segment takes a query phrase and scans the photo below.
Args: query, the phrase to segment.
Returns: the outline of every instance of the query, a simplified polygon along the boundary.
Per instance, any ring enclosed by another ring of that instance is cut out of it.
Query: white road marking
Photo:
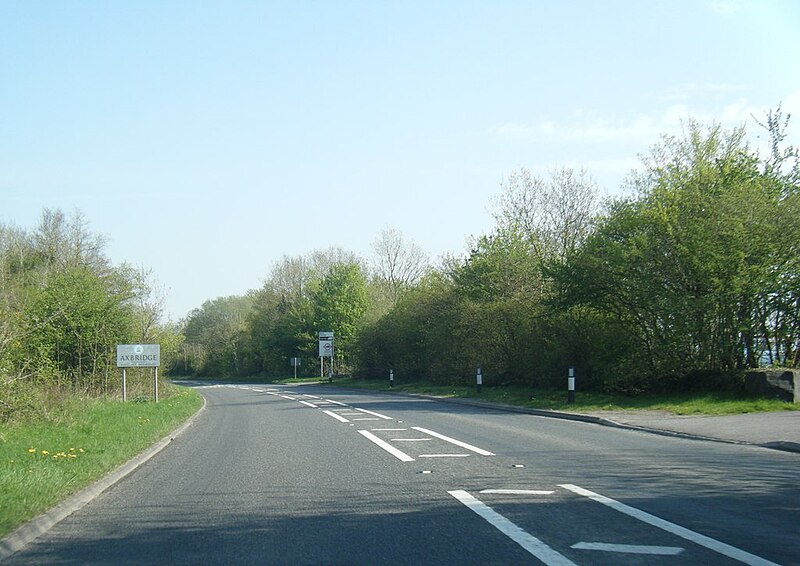
[[[380,431],[395,432],[406,431],[409,429],[403,428],[374,428],[371,430],[376,431]]]
[[[323,410],[324,413],[327,414],[332,417],[341,422],[347,423],[351,421],[331,411],[327,410]]]
[[[482,455],[489,456],[496,455],[493,453],[482,449],[458,440],[451,438],[439,433],[420,427],[412,427],[412,429],[425,433],[440,439],[469,450]]]
[[[422,458],[456,458],[469,457],[469,454],[421,454],[417,457]]]
[[[511,539],[548,566],[576,566],[573,562],[518,526],[483,503],[464,490],[455,490],[448,493]]]
[[[608,544],[610,543],[595,543],[579,542],[570,547],[574,549],[634,554],[655,555],[676,555],[681,553],[684,549],[680,547],[650,546],[640,545]]]
[[[480,493],[487,494],[498,494],[521,495],[551,495],[555,492],[552,490],[535,490],[513,489],[485,489],[480,491]]]
[[[328,399],[323,399],[325,402],[340,406],[348,406],[344,403]]]
[[[366,409],[356,408],[357,411],[375,416],[385,420],[392,420],[392,417],[387,416],[379,413],[367,410]]]
[[[308,394],[304,394],[305,397],[315,399],[322,399],[318,396]]]
[[[390,440],[393,442],[420,442],[429,441],[432,439],[428,438],[394,438]]]
[[[285,395],[277,395],[280,397],[288,400],[295,401],[295,399],[296,398]]]
[[[366,430],[359,430],[358,432],[368,439],[394,456],[402,461],[407,462],[414,461],[414,458],[397,449],[373,434]]]
[[[563,484],[559,486],[572,492],[586,497],[620,512],[716,552],[749,565],[770,566],[778,566],[772,562],[727,544],[672,523],[658,517],[624,504],[615,500],[571,484]]]
[[[365,417],[361,418],[354,418],[351,420],[356,421],[377,421],[382,420],[376,417]]]
[[[313,408],[317,408],[317,405],[314,404],[303,400],[299,400],[299,404],[300,403],[309,407]]]

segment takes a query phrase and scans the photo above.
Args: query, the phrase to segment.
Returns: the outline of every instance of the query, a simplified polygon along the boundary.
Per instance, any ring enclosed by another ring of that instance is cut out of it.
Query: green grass
[[[448,386],[419,382],[396,384],[390,391],[430,395],[448,398],[471,398],[529,408],[584,413],[603,411],[628,411],[659,410],[681,415],[722,415],[785,410],[800,410],[800,405],[771,399],[752,398],[720,393],[715,393],[628,396],[577,391],[575,403],[567,403],[567,391],[535,389],[521,386],[484,387],[479,395],[474,386]],[[333,385],[385,391],[389,391],[388,381],[348,379],[336,379]]]
[[[70,403],[70,408],[54,420],[10,427],[0,432],[0,537],[111,471],[165,436],[197,411],[202,406],[202,399],[198,392],[165,384],[161,389],[160,402],[156,404],[142,396],[125,404],[118,401],[91,399],[76,400]]]

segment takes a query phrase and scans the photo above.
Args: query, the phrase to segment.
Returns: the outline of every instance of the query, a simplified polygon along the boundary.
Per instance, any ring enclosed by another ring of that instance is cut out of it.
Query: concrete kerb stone
[[[196,419],[206,409],[206,403],[204,398],[202,407],[185,422],[155,444],[121,466],[94,483],[80,491],[44,513],[25,523],[0,540],[0,561],[12,555],[48,531],[59,522],[84,506],[149,460],[169,445],[177,437],[192,425]]]

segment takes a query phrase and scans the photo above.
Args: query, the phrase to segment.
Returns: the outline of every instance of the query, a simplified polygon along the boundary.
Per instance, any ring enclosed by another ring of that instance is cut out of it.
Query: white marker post
[[[575,403],[575,368],[571,366],[568,370],[568,403]]]
[[[393,369],[390,369],[389,376],[389,386],[391,389],[394,385],[394,376]]]
[[[482,369],[478,368],[477,369],[476,381],[477,393],[480,393],[482,388],[482,375],[481,370]]]

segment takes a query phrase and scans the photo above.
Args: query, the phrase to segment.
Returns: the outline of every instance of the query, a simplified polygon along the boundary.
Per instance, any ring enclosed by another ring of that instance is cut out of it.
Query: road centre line
[[[614,509],[622,513],[670,533],[733,559],[749,565],[768,566],[778,566],[772,562],[727,544],[675,524],[607,497],[571,484],[562,484],[558,486],[568,490]]]
[[[567,558],[489,507],[467,492],[462,490],[447,491],[448,493],[468,508],[474,512],[548,566],[577,566]]]
[[[417,456],[420,458],[456,458],[469,457],[469,454],[421,454]]]
[[[375,412],[364,409],[359,408],[355,408],[357,412],[358,411],[375,416],[385,420],[393,420],[392,417],[391,417]]]
[[[435,437],[479,454],[487,456],[494,456],[495,454],[461,441],[451,438],[439,433],[420,427],[410,427],[413,429]]]
[[[595,543],[579,542],[570,547],[575,549],[634,554],[653,555],[662,555],[667,556],[679,554],[685,550],[680,547],[675,547],[640,545],[610,544],[608,543]]]
[[[337,414],[332,411],[327,410],[323,410],[324,413],[327,414],[337,420],[341,422],[347,423],[351,422],[349,420]]]
[[[368,439],[394,456],[404,462],[410,462],[414,461],[414,458],[397,449],[373,434],[366,430],[359,430],[358,432]]]
[[[519,495],[551,495],[556,492],[552,490],[536,490],[514,489],[485,489],[480,491],[480,493],[485,494],[496,494]]]

